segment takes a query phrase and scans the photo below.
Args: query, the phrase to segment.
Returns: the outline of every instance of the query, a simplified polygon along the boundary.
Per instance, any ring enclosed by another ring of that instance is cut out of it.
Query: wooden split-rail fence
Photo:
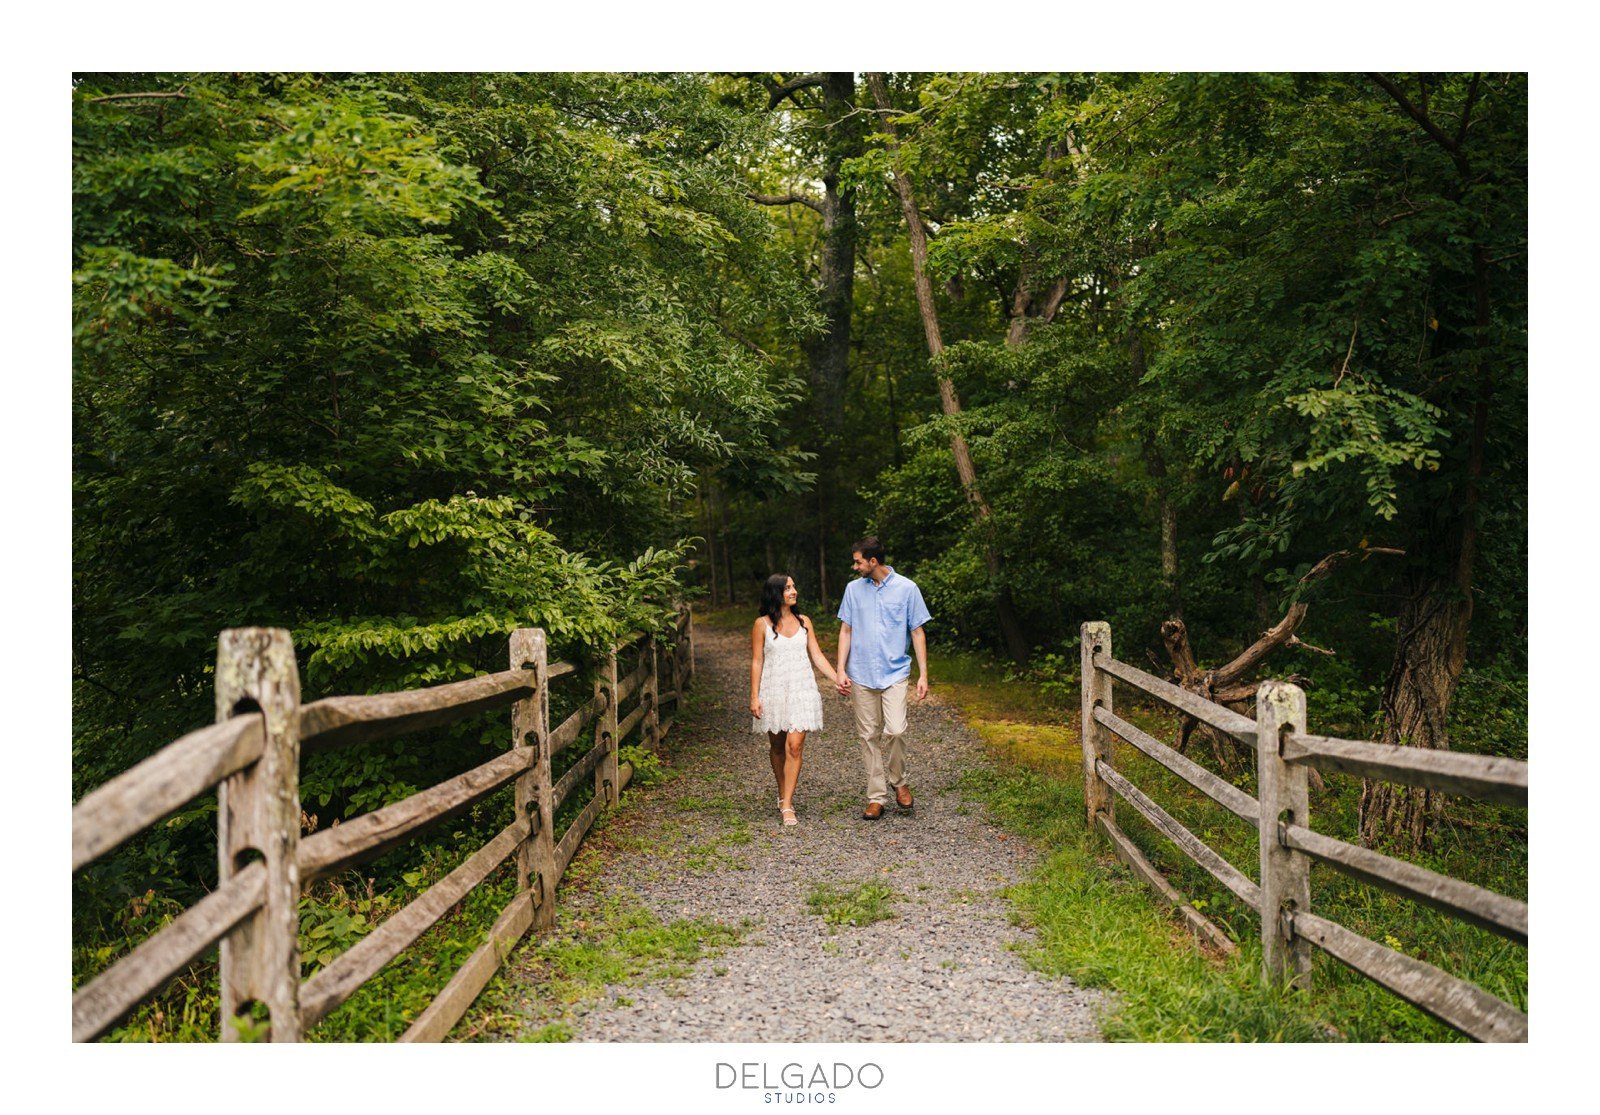
[[[98,1038],[214,944],[220,950],[221,1040],[297,1041],[401,953],[511,856],[516,860],[517,891],[479,946],[402,1036],[401,1041],[438,1041],[449,1033],[527,930],[554,923],[556,887],[601,809],[616,805],[633,769],[618,759],[618,747],[637,729],[644,747],[657,751],[673,722],[660,712],[678,704],[694,672],[692,617],[681,608],[672,640],[636,633],[604,654],[591,698],[553,730],[549,725],[550,684],[579,673],[572,663],[547,661],[546,633],[536,627],[511,633],[509,670],[454,683],[394,693],[333,697],[303,705],[291,636],[283,629],[241,628],[221,633],[216,672],[216,724],[186,735],[81,800],[73,809],[73,871],[78,871],[151,824],[214,788],[217,792],[219,881],[216,889],[73,994],[73,1038],[79,1042]],[[514,782],[515,818],[500,834],[328,965],[304,980],[298,943],[300,894],[311,882],[401,845],[427,827],[460,812]],[[303,838],[299,784],[300,759],[306,754],[440,726],[509,704],[513,747],[487,763],[396,803]],[[584,780],[592,777],[595,795],[559,836],[554,832],[557,810]],[[552,759],[583,739],[585,754],[553,780]],[[620,708],[637,694],[631,712]]]
[[[1114,799],[1121,798],[1260,917],[1264,980],[1281,985],[1308,986],[1313,945],[1460,1032],[1480,1041],[1527,1041],[1527,1015],[1475,985],[1369,939],[1312,911],[1309,867],[1314,862],[1436,908],[1526,947],[1529,917],[1527,903],[1313,831],[1309,814],[1308,772],[1312,768],[1421,787],[1521,807],[1527,806],[1527,762],[1307,734],[1305,694],[1295,685],[1269,680],[1259,687],[1254,720],[1113,658],[1110,625],[1092,621],[1081,626],[1082,743],[1088,822],[1106,836],[1120,858],[1187,919],[1193,931],[1228,949],[1233,945],[1159,873],[1115,822]],[[1114,765],[1113,739],[1128,743],[1258,830],[1260,885],[1213,850],[1128,780]],[[1256,749],[1258,800],[1114,714],[1113,683],[1118,681]]]

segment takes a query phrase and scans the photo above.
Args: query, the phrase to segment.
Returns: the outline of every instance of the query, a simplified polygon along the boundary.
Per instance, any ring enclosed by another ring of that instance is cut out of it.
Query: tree
[[[736,337],[753,326],[801,334],[813,318],[766,219],[746,200],[742,159],[768,141],[761,123],[721,105],[703,76],[403,75],[398,76],[83,75],[74,91],[74,652],[80,792],[209,717],[208,666],[219,628],[255,622],[292,628],[310,694],[388,689],[453,679],[503,663],[505,632],[524,624],[546,627],[560,654],[660,619],[678,591],[696,471],[765,457],[780,405],[762,364]],[[434,759],[415,748],[335,755],[307,770],[306,789],[342,809],[366,807],[405,791]]]
[[[812,156],[822,189],[820,197],[807,188],[792,188],[776,193],[751,192],[752,201],[769,206],[801,205],[817,214],[815,287],[823,320],[823,327],[803,341],[811,403],[810,443],[816,455],[818,590],[822,609],[829,607],[830,589],[827,575],[837,491],[845,390],[849,372],[858,229],[855,210],[855,186],[841,175],[843,165],[863,154],[865,129],[856,106],[856,86],[853,72],[826,72],[791,76],[750,74],[768,94],[766,111],[771,112],[791,103],[796,137]],[[820,102],[801,106],[806,91],[820,91]],[[767,568],[777,568],[769,558]]]
[[[1300,576],[1281,554],[1352,547],[1369,535],[1405,552],[1395,650],[1383,702],[1385,741],[1447,747],[1446,717],[1467,649],[1477,528],[1493,475],[1500,509],[1515,501],[1524,471],[1519,447],[1493,428],[1514,431],[1525,408],[1526,83],[1518,76],[1457,75],[1406,79],[1418,94],[1405,95],[1402,80],[1338,75],[1173,75],[1109,85],[1084,114],[1097,169],[1095,206],[1135,216],[1157,232],[1157,244],[1140,259],[1132,297],[1160,315],[1162,341],[1149,373],[1193,412],[1212,415],[1190,448],[1197,467],[1226,469],[1229,497],[1241,499],[1242,519],[1215,541],[1212,560],[1244,561],[1286,585]],[[1369,786],[1362,813],[1366,839],[1422,844],[1437,796]]]
[[[994,587],[996,612],[1003,639],[1014,661],[1025,663],[1031,650],[1019,622],[1009,586],[1005,581],[1000,546],[992,511],[979,485],[970,449],[958,423],[962,408],[956,387],[942,366],[944,343],[928,269],[927,239],[909,175],[899,160],[900,143],[892,118],[894,114],[882,73],[868,73],[867,80],[880,115],[892,163],[892,181],[905,218],[911,254],[917,300],[929,354],[936,373],[942,410],[952,422],[949,438],[957,472],[982,536],[985,564]]]

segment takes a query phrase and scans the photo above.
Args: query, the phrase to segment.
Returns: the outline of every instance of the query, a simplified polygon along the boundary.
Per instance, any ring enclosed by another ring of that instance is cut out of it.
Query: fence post
[[[535,763],[518,777],[515,786],[515,808],[517,817],[527,817],[532,825],[530,836],[522,842],[517,854],[517,879],[519,892],[532,888],[535,905],[533,927],[538,930],[553,926],[555,918],[554,822],[549,731],[549,687],[547,638],[542,628],[515,629],[510,638],[510,669],[532,669],[536,680],[536,692],[512,706],[513,747],[533,747]]]
[[[235,1020],[249,1020],[257,1003],[267,1010],[266,1032],[275,1043],[300,1041],[301,1019],[298,997],[301,976],[298,937],[300,802],[298,790],[300,685],[290,632],[284,629],[251,627],[225,630],[219,634],[215,680],[216,718],[219,723],[242,711],[261,711],[266,726],[261,759],[218,785],[219,882],[227,881],[259,859],[267,872],[262,906],[220,940],[221,1038],[222,1042],[257,1039],[263,1031]]]
[[[661,749],[659,703],[659,648],[657,638],[652,634],[646,639],[643,650],[647,666],[647,672],[644,684],[644,697],[646,710],[643,719],[642,737],[649,751],[658,755]]]
[[[1280,838],[1280,825],[1286,821],[1308,827],[1310,823],[1307,766],[1285,762],[1281,754],[1281,734],[1286,728],[1303,734],[1306,730],[1306,704],[1304,692],[1294,685],[1276,681],[1262,682],[1257,695],[1257,738],[1263,979],[1272,984],[1308,986],[1311,969],[1310,943],[1292,933],[1292,912],[1310,910],[1309,858],[1284,846]]]
[[[1092,660],[1096,653],[1112,656],[1111,628],[1105,621],[1090,621],[1081,626],[1081,743],[1084,763],[1085,793],[1088,826],[1093,832],[1097,813],[1103,814],[1108,821],[1114,820],[1114,796],[1111,787],[1100,776],[1096,768],[1096,759],[1102,759],[1109,765],[1112,760],[1112,740],[1110,730],[1095,721],[1093,714],[1097,706],[1113,712],[1112,677],[1096,669]]]
[[[596,700],[605,699],[596,720],[596,745],[605,748],[604,756],[596,767],[595,780],[595,793],[603,796],[608,806],[616,806],[620,795],[620,777],[618,757],[619,742],[616,737],[618,672],[617,658],[614,647],[601,668],[601,672],[593,687]]]

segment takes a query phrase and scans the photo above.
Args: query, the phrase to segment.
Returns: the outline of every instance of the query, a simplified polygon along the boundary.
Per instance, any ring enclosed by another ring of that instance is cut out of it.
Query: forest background
[[[1042,687],[1074,685],[1078,623],[1109,619],[1122,658],[1174,670],[1192,684],[1278,628],[1257,675],[1305,677],[1314,725],[1378,739],[1527,756],[1527,81],[1523,74],[80,75],[73,90],[73,798],[211,717],[209,671],[218,629],[249,622],[292,629],[308,697],[429,684],[499,667],[511,628],[545,626],[562,656],[663,617],[677,597],[749,605],[768,571],[791,572],[807,607],[829,615],[848,576],[850,542],[873,530],[925,591],[942,645],[990,652]],[[162,915],[130,899],[197,895],[212,868],[210,805],[201,803],[74,882],[75,948],[103,959],[106,943]],[[324,824],[403,796],[499,741],[476,726],[425,747],[352,749],[307,767],[302,791]],[[1368,843],[1427,851],[1444,816],[1436,798],[1370,792],[1357,820]],[[1505,854],[1526,864],[1526,829],[1504,834]]]

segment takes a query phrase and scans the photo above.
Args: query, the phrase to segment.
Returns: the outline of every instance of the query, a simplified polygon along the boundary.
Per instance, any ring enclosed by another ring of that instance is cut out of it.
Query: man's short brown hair
[[[852,554],[859,554],[864,560],[871,560],[875,559],[881,563],[885,561],[885,548],[882,542],[875,536],[867,536],[853,544]]]

